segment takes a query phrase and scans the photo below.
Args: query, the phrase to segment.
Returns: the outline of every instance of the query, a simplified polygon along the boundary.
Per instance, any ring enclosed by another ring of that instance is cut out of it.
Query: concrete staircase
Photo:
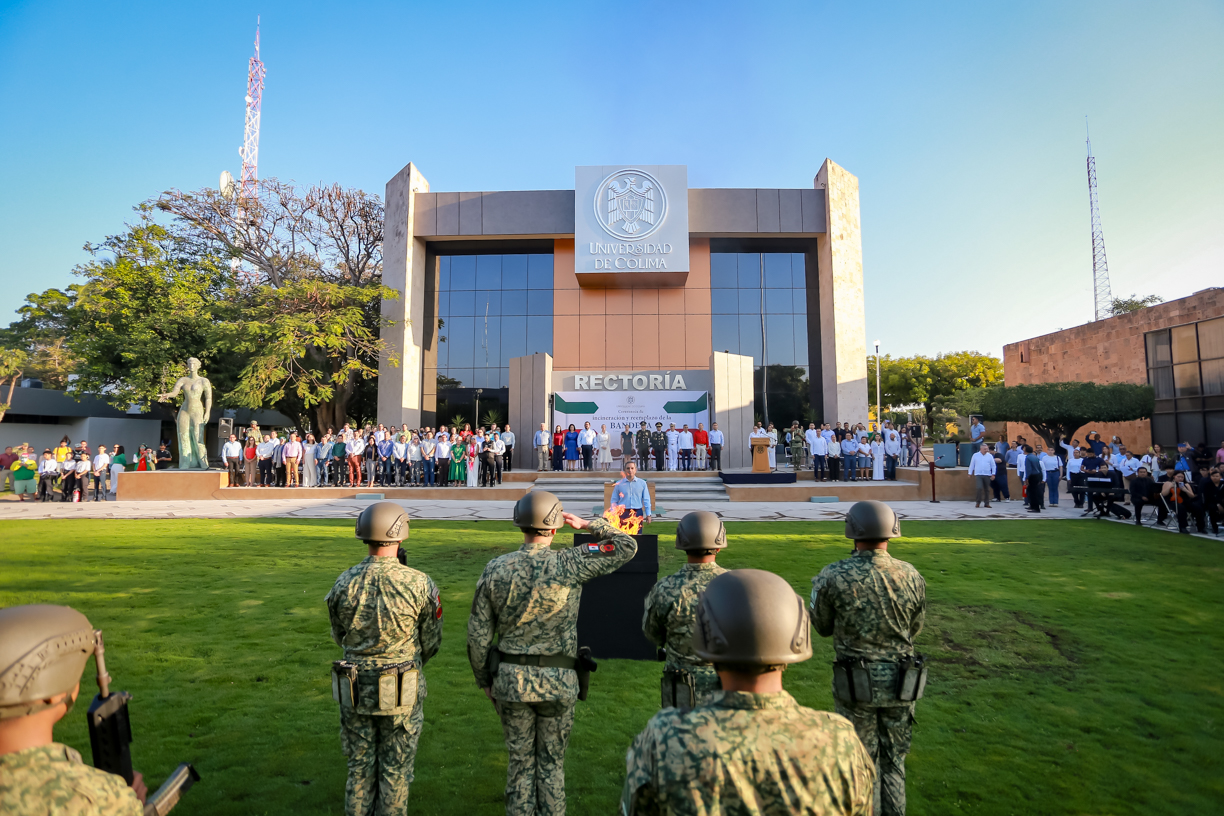
[[[655,503],[664,509],[677,503],[708,502],[729,502],[730,498],[722,481],[716,473],[687,474],[683,475],[658,474],[652,472],[645,475],[647,481],[655,484]],[[569,474],[541,473],[536,476],[533,489],[553,492],[565,505],[583,508],[602,504],[604,497],[604,484],[608,481],[615,481],[620,477],[618,472],[594,472]]]

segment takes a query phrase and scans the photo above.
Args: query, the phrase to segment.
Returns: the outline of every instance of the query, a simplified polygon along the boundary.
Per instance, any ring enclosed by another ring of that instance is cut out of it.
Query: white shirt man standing
[[[593,470],[593,456],[597,435],[588,421],[584,423],[583,429],[578,434],[578,444],[580,448],[583,469],[588,471]]]
[[[678,435],[678,446],[680,461],[680,469],[686,471],[691,471],[692,465],[694,442],[693,436],[686,423],[682,428]]]
[[[231,434],[228,441],[222,447],[222,457],[227,466],[228,474],[228,487],[234,487],[241,486],[242,459],[243,449],[235,434]]]
[[[718,425],[716,421],[712,426],[709,432],[710,454],[710,461],[709,465],[711,470],[717,471],[721,469],[721,452],[725,443],[725,437],[722,431],[718,429]]]
[[[983,499],[987,508],[991,508],[991,481],[996,473],[996,463],[994,457],[990,452],[987,444],[983,443],[979,447],[979,451],[971,457],[968,472],[971,479],[975,480],[975,507],[981,507]]]
[[[543,472],[550,469],[550,456],[551,436],[547,429],[546,423],[541,422],[533,437],[533,445],[537,454],[537,472]]]
[[[902,446],[899,432],[894,429],[890,421],[885,421],[883,428],[883,438],[886,466],[885,479],[896,481],[896,470]]]
[[[814,481],[827,481],[827,466],[828,440],[816,427],[815,423],[810,423],[808,430],[803,434],[813,460],[813,475]]]

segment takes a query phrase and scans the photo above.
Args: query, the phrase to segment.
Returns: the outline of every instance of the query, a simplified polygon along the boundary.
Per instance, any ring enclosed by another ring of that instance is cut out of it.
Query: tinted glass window
[[[504,292],[515,290],[523,290],[528,288],[528,273],[529,255],[507,255],[502,257],[501,276],[501,287]]]
[[[475,285],[477,289],[501,289],[501,268],[502,256],[496,255],[489,256],[476,256],[476,281]]]
[[[1201,358],[1205,360],[1210,359],[1224,357],[1224,318],[1205,321],[1198,324],[1199,351]]]
[[[738,286],[742,288],[759,288],[761,284],[761,255],[753,253],[743,253],[738,255]]]
[[[1171,329],[1173,362],[1178,363],[1192,361],[1198,359],[1197,337],[1194,324],[1186,326],[1181,326]]]
[[[738,286],[737,267],[737,255],[722,253],[713,253],[711,257],[711,286],[717,288],[733,288]]]
[[[546,289],[550,291],[553,289],[553,255],[528,255],[528,284],[531,289]]]
[[[784,254],[776,253],[765,253],[764,258],[765,285],[770,288],[783,288],[788,289],[792,287],[791,262],[791,257],[789,253]]]
[[[1167,330],[1147,333],[1146,337],[1148,360],[1148,366],[1169,365],[1172,361],[1169,333]]]
[[[454,256],[451,260],[451,290],[460,290],[475,289],[476,260],[475,256]]]

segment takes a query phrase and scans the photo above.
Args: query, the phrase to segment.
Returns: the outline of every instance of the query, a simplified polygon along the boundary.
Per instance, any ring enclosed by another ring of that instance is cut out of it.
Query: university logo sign
[[[627,239],[640,239],[650,236],[663,224],[667,213],[667,200],[665,191],[657,179],[645,171],[634,169],[624,169],[611,174],[604,179],[597,189],[593,201],[596,217],[602,229],[614,238]]]
[[[689,270],[689,241],[687,168],[682,165],[635,165],[631,166],[584,166],[575,168],[575,272],[581,286],[612,287],[643,286],[683,286]]]

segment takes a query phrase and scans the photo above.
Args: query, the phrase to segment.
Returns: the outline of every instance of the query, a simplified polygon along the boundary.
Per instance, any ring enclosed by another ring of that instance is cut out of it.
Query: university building
[[[387,182],[383,281],[401,296],[383,303],[389,352],[379,365],[379,421],[424,425],[484,421],[490,411],[512,424],[520,439],[516,455],[527,459],[530,433],[541,424],[607,425],[617,449],[623,426],[717,422],[730,439],[746,439],[755,418],[774,422],[864,420],[868,414],[858,179],[827,159],[809,189],[689,189],[685,165],[577,167],[572,190],[435,192],[413,163]],[[747,464],[747,446],[728,444],[724,468]]]

